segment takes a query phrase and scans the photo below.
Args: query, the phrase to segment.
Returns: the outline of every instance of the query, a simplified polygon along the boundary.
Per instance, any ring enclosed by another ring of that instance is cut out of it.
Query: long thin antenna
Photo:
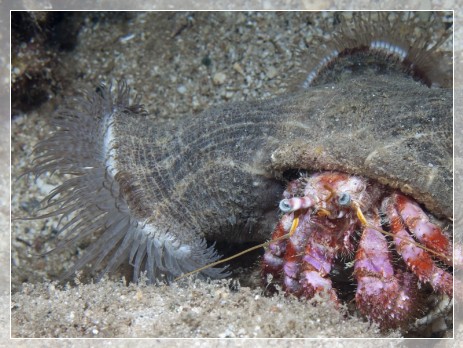
[[[229,261],[250,252],[262,247],[265,247],[269,245],[274,242],[289,238],[293,235],[295,231],[299,224],[299,212],[295,213],[295,217],[294,217],[290,231],[288,233],[273,240],[270,240],[266,242],[252,247],[242,251],[236,254],[231,256],[206,265],[197,269],[181,275],[173,280],[177,281],[184,278],[202,271],[209,268]]]

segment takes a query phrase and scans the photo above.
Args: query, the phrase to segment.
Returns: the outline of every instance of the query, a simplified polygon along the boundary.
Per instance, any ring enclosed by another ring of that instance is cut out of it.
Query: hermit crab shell
[[[314,170],[336,170],[365,176],[410,195],[436,215],[448,218],[452,218],[452,191],[453,187],[452,170],[452,91],[448,89],[430,89],[412,80],[402,79],[387,75],[370,77],[366,76],[339,82],[335,85],[311,89],[310,94],[293,96],[294,110],[299,110],[301,115],[310,115],[310,120],[306,122],[304,137],[293,137],[273,151],[271,158],[272,168],[280,172],[294,168]],[[300,119],[287,122],[301,122]]]

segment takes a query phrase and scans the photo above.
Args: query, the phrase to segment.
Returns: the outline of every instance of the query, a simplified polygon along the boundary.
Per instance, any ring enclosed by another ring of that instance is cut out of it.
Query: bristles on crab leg
[[[451,297],[453,296],[453,279],[452,275],[436,266],[431,257],[423,249],[416,246],[411,236],[406,229],[403,221],[401,217],[398,213],[394,205],[387,200],[385,204],[391,231],[394,235],[393,240],[396,247],[397,251],[402,257],[409,269],[417,275],[420,281],[429,283],[435,291],[444,293]]]
[[[419,243],[409,238],[408,242],[423,250],[428,252],[438,257],[442,260],[447,264],[451,266],[452,264],[452,251],[450,245],[448,246],[449,250],[448,252],[451,256],[448,256],[442,252],[439,253],[436,249],[438,249],[433,245],[427,246]],[[359,203],[354,202],[353,205],[355,209],[357,217],[363,226],[367,226],[387,236],[394,237],[394,233],[388,232],[378,227],[369,224],[364,215],[358,204]],[[439,233],[442,234],[441,230],[435,225],[428,221],[430,225],[435,228],[439,230]],[[426,227],[431,230],[431,226]],[[443,234],[441,238],[446,238]],[[418,238],[421,242],[422,241],[419,236]],[[388,199],[386,202],[390,201]],[[424,215],[425,213],[422,211]]]
[[[265,276],[262,282],[267,283],[266,275],[270,274],[277,279],[281,279],[283,271],[284,261],[283,257],[287,251],[288,243],[287,239],[292,237],[299,225],[299,221],[300,211],[294,211],[296,212],[284,214],[283,216],[277,225],[273,233],[270,242],[261,245],[264,246],[268,246],[268,252],[265,253],[262,262],[262,272]]]
[[[400,193],[395,193],[392,197],[398,211],[408,229],[412,232],[417,239],[428,248],[436,252],[440,259],[448,265],[452,267],[452,248],[448,238],[443,234],[441,229],[430,221],[429,218],[419,205]]]
[[[416,277],[411,273],[399,271],[396,274],[392,265],[390,253],[388,249],[388,243],[385,237],[379,230],[379,216],[375,212],[376,215],[372,221],[365,225],[356,255],[355,262],[354,275],[358,284],[355,298],[358,307],[361,313],[380,323],[383,328],[395,328],[408,323],[410,319],[414,317],[418,308],[416,304]]]

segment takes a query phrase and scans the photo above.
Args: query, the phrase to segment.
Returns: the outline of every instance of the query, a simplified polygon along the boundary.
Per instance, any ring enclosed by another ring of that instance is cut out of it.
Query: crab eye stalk
[[[306,209],[312,207],[313,207],[317,200],[317,199],[311,196],[305,196],[301,197],[293,197],[288,199],[284,199],[279,203],[279,207],[282,212],[287,213],[295,211],[302,209]]]
[[[285,213],[290,212],[293,210],[293,207],[291,203],[288,199],[284,199],[280,201],[279,205],[279,209],[283,212]]]
[[[351,198],[350,194],[346,192],[343,192],[339,195],[338,200],[338,204],[342,206],[347,206],[351,204]]]

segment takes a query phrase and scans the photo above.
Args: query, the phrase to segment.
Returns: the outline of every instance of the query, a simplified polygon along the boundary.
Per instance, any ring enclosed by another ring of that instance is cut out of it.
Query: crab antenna
[[[277,238],[244,250],[238,253],[231,256],[206,265],[189,272],[181,275],[174,279],[174,282],[184,278],[197,273],[214,266],[227,262],[245,254],[255,250],[259,248],[267,246],[274,242],[289,238],[293,235],[295,231],[299,224],[299,213],[297,210],[294,215],[294,218],[289,232],[286,234]]]
[[[359,204],[356,202],[354,202],[352,203],[356,211],[357,216],[361,223],[365,226],[370,226],[367,221],[363,213],[360,208]]]

